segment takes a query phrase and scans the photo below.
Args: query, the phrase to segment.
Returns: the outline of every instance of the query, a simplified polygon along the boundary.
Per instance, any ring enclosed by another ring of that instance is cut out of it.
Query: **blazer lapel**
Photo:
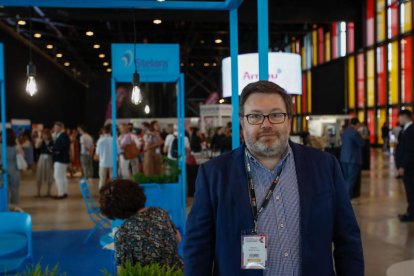
[[[245,146],[243,145],[233,153],[233,157],[232,162],[229,180],[231,197],[234,204],[231,208],[237,208],[237,213],[243,225],[240,226],[248,229],[239,229],[242,230],[246,230],[253,227],[253,217],[250,204],[246,170],[245,167]]]
[[[301,225],[301,235],[303,240],[307,232],[308,222],[310,215],[313,189],[312,188],[312,173],[306,163],[306,157],[303,153],[303,149],[298,145],[294,143],[290,143],[293,153],[295,164],[299,193],[300,199]]]

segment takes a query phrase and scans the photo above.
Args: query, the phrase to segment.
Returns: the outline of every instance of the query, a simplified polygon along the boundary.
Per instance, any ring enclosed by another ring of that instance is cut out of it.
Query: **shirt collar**
[[[411,121],[409,122],[404,125],[403,131],[404,130],[405,130],[414,122]]]
[[[257,166],[267,170],[267,171],[271,171],[270,170],[257,160],[255,156],[245,147],[245,150],[249,159],[248,161]],[[281,158],[278,163],[273,170],[271,170],[272,172],[277,170],[280,166],[291,154],[292,150],[289,144],[289,142],[287,146],[287,147]]]

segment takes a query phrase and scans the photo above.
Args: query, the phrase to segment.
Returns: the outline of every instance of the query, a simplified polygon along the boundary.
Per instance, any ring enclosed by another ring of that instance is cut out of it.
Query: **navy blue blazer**
[[[253,218],[250,203],[247,180],[244,162],[244,145],[237,149],[222,155],[200,166],[196,182],[196,191],[192,209],[188,217],[184,248],[184,274],[188,276],[202,276],[206,275],[235,276],[239,275],[248,276],[264,275],[261,270],[241,270],[241,235],[242,231],[253,228]],[[336,275],[357,276],[364,275],[364,265],[360,231],[351,206],[339,165],[333,155],[300,145],[290,142],[295,162],[300,199],[300,209],[302,276],[316,276],[335,275],[334,268],[334,260]]]
[[[407,129],[402,131],[400,139],[398,146],[400,154],[400,159],[401,157],[400,163],[401,167],[407,170],[412,169],[414,164],[414,123],[407,128]]]
[[[341,136],[342,144],[341,148],[340,161],[344,163],[348,163],[362,165],[362,149],[365,143],[363,139],[359,133],[354,129],[350,126],[351,127],[346,128]]]
[[[70,140],[68,136],[65,132],[62,132],[56,140],[53,146],[53,162],[56,162],[68,164],[70,160],[69,154],[70,146]]]

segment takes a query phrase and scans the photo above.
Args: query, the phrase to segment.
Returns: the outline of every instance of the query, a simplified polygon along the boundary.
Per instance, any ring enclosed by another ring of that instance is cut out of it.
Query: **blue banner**
[[[179,46],[178,44],[136,44],[136,53],[135,62],[142,82],[175,82],[179,76],[180,65]],[[117,82],[130,82],[135,69],[134,62],[134,44],[112,44],[112,73]]]

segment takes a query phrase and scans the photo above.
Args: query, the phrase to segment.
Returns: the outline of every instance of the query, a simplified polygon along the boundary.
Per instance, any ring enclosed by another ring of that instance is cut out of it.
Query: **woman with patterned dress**
[[[105,185],[100,191],[100,197],[101,213],[111,219],[117,218],[126,220],[119,228],[115,235],[115,256],[118,266],[124,266],[128,261],[134,264],[139,263],[143,266],[155,263],[172,268],[179,269],[183,269],[183,262],[178,253],[178,244],[182,239],[166,211],[153,207],[145,208],[146,198],[142,188],[135,181],[125,180],[115,180]]]
[[[52,155],[53,145],[53,141],[50,129],[43,129],[41,137],[38,141],[36,148],[38,148],[40,153],[36,171],[37,193],[37,197],[41,197],[41,187],[43,182],[47,182],[47,196],[51,196],[51,188],[53,181],[53,164]]]

